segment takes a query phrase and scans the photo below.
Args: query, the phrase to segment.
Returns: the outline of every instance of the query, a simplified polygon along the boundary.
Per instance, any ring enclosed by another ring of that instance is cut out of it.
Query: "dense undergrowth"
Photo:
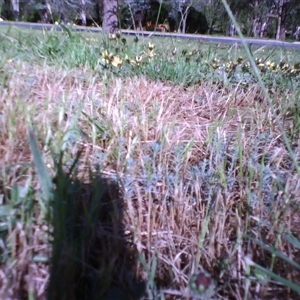
[[[296,299],[300,292],[299,271],[300,226],[299,213],[300,185],[299,177],[300,81],[298,51],[251,49],[272,103],[268,102],[247,57],[238,46],[220,47],[199,42],[185,44],[175,40],[132,38],[118,35],[107,37],[76,33],[66,26],[65,32],[26,32],[10,29],[2,35],[0,47],[0,149],[1,165],[0,188],[0,248],[1,254],[0,295],[6,299],[163,299]]]

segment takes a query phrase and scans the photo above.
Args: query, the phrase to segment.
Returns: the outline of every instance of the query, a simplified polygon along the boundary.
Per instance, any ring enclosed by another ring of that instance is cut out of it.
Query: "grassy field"
[[[300,297],[300,170],[299,166],[300,150],[299,137],[300,123],[300,51],[279,49],[250,49],[252,56],[248,58],[244,48],[167,39],[119,36],[104,37],[100,35],[74,32],[66,26],[64,32],[41,32],[1,27],[0,60],[0,299],[223,299],[296,299]]]

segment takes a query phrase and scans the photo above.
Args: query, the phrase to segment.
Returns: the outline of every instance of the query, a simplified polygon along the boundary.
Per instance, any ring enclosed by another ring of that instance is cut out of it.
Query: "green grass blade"
[[[82,110],[82,114],[87,118],[89,122],[95,126],[102,134],[107,134],[107,129],[104,125],[99,122],[98,122],[92,118],[87,114],[83,111]]]
[[[37,173],[39,182],[42,189],[44,200],[48,201],[53,198],[52,189],[52,181],[47,169],[47,168],[43,160],[43,158],[38,146],[36,139],[31,129],[29,132],[29,142],[31,151],[33,156],[33,160]]]
[[[253,241],[253,242],[257,244],[262,248],[272,253],[272,254],[285,261],[289,264],[294,268],[300,270],[300,265],[293,261],[288,257],[278,250],[272,247],[267,245],[260,241],[255,239],[253,239],[250,237],[247,238]]]
[[[283,238],[295,247],[295,248],[300,249],[300,242],[296,237],[291,234],[289,235],[283,235]]]
[[[70,29],[65,25],[61,23],[60,25],[64,31],[66,31],[70,39],[71,37],[72,39],[72,34]]]
[[[279,283],[295,291],[300,294],[300,286],[282,277],[255,263],[249,258],[245,257],[245,262],[249,265],[254,267],[261,272],[272,278]]]

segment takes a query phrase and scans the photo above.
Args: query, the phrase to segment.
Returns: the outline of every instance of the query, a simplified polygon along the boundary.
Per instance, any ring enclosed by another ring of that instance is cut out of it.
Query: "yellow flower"
[[[293,65],[295,66],[293,66],[295,70],[299,70],[300,68],[300,62],[295,64]]]
[[[250,62],[247,61],[244,65],[245,67],[249,69],[251,67]]]
[[[112,59],[111,64],[116,67],[120,67],[121,66],[123,62],[121,58],[117,56],[114,56]]]
[[[234,66],[232,61],[230,61],[226,63],[225,67],[226,71],[230,71],[233,67]]]
[[[260,58],[258,59],[257,57],[255,60],[256,64],[261,64],[262,63],[262,59]]]
[[[103,53],[102,51],[102,57],[105,62],[106,63],[110,63],[113,57],[106,49]]]
[[[217,63],[215,62],[213,62],[212,65],[213,68],[216,69],[219,67]]]
[[[278,68],[282,69],[285,64],[285,62],[284,61],[280,61],[279,66],[278,64]]]
[[[135,61],[138,66],[140,66],[142,62],[142,56],[136,56]]]
[[[147,55],[149,59],[152,59],[155,55],[154,51],[152,50],[150,51],[149,51]]]
[[[292,68],[287,71],[291,74],[296,74],[297,70],[296,70],[293,68]]]
[[[150,51],[154,50],[155,46],[155,45],[150,42],[149,41],[148,48]]]
[[[289,69],[289,65],[288,64],[284,64],[284,67],[283,65],[282,70],[286,70],[285,71]]]
[[[275,70],[276,68],[276,66],[274,62],[270,62],[269,66],[267,67],[271,70]]]

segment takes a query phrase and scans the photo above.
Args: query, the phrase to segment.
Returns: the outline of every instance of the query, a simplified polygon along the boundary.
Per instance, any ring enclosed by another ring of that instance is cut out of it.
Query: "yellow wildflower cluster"
[[[123,61],[119,56],[115,55],[111,54],[113,53],[108,52],[108,50],[104,50],[106,51],[102,52],[102,59],[103,63],[108,64],[106,65],[110,64],[114,66],[115,67],[120,67],[123,63]]]
[[[293,65],[290,65],[284,61],[280,61],[277,65],[276,63],[269,60],[265,61],[265,62],[260,58],[255,61],[259,69],[263,72],[269,71],[278,72],[286,72],[284,73],[299,75],[300,73],[300,63],[297,63]]]
[[[140,55],[135,56],[135,58],[130,58],[126,53],[122,59],[119,55],[117,55],[112,53],[105,49],[102,53],[102,62],[107,65],[111,65],[115,67],[120,67],[124,64],[122,63],[125,62],[132,65],[141,66],[145,58],[147,58],[150,60],[154,58],[155,54],[155,45],[150,42],[149,42],[147,51],[143,51]],[[113,35],[109,35],[109,39],[112,40],[116,39],[119,37],[117,35],[111,34]]]
[[[285,72],[290,74],[299,75],[300,73],[300,63],[297,63],[293,65],[290,65],[283,61],[277,64],[274,62],[269,60],[265,61],[264,62],[262,58],[257,58],[256,57],[255,62],[260,71],[264,73],[265,72]],[[222,65],[221,65],[219,60],[215,58],[212,62],[211,66],[215,69],[223,69],[227,72],[233,71],[239,66],[241,66],[243,70],[250,70],[251,66],[249,61],[244,61],[243,57],[239,57],[235,62],[231,61],[228,62]]]
[[[102,52],[102,59],[103,63],[118,68],[125,64],[138,67],[152,60],[156,56],[154,43],[149,42],[147,47],[136,56],[132,57],[128,54],[127,48],[126,39],[121,37],[121,33],[109,34],[109,40],[114,41],[114,49],[111,53],[108,49]],[[195,62],[202,62],[216,70],[221,70],[228,73],[232,73],[239,69],[243,72],[251,72],[251,66],[250,62],[242,57],[238,57],[235,61],[229,61],[225,63],[221,63],[219,59],[216,58],[211,61],[202,61],[202,53],[195,49],[183,49],[181,53],[187,62],[190,62],[195,55]],[[298,75],[300,74],[300,63],[290,65],[282,61],[278,64],[270,60],[264,60],[261,58],[256,58],[255,62],[257,66],[262,73],[271,72],[283,72],[287,74]],[[169,61],[173,63],[175,62],[174,56],[178,53],[176,48],[171,52],[173,57],[168,57]],[[138,38],[137,35],[133,41],[138,42]]]

